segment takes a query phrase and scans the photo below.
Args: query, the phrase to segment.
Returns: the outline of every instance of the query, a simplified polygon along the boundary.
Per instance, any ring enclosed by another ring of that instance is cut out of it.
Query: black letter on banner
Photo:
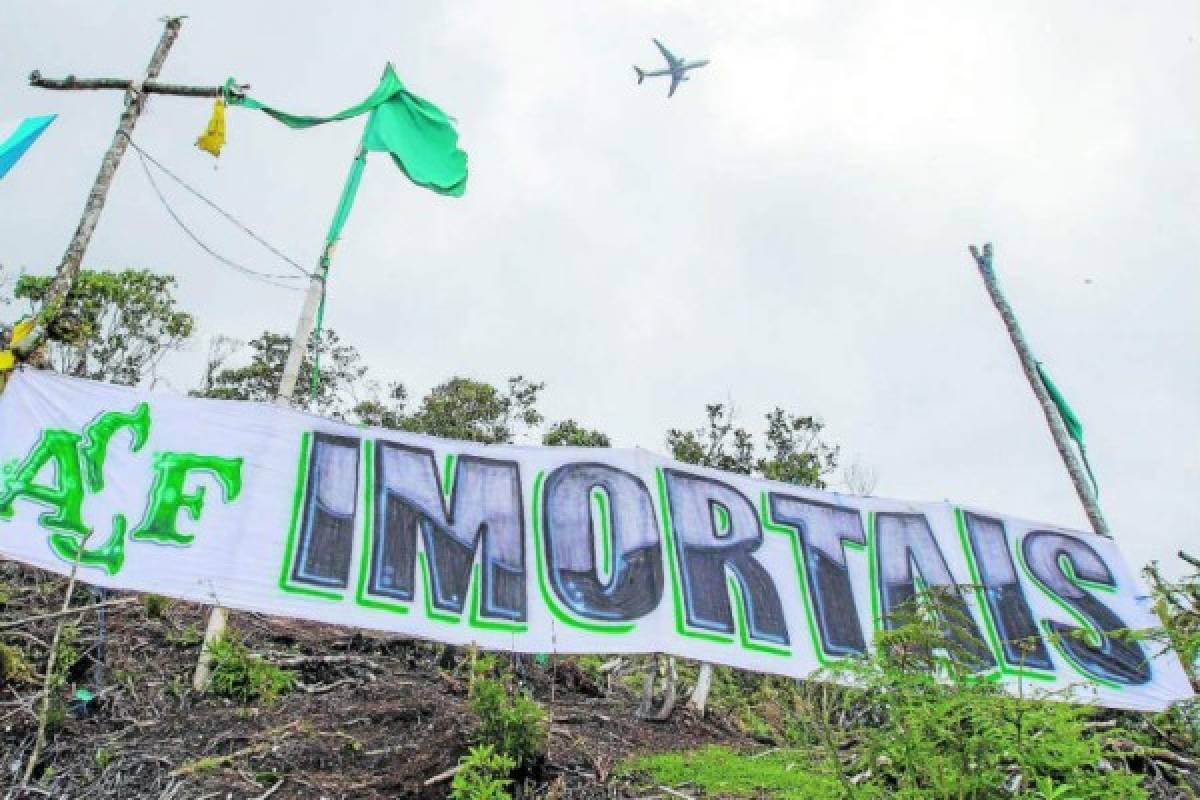
[[[1145,684],[1151,680],[1152,671],[1143,649],[1138,643],[1115,638],[1109,634],[1127,629],[1125,623],[1111,610],[1077,585],[1064,567],[1068,568],[1075,578],[1115,588],[1116,582],[1109,568],[1093,548],[1078,538],[1047,531],[1033,531],[1025,537],[1022,544],[1023,557],[1032,574],[1051,592],[1089,621],[1099,634],[1100,643],[1097,648],[1079,637],[1079,628],[1047,620],[1046,624],[1058,637],[1059,644],[1082,669],[1096,677],[1127,685]]]
[[[1052,671],[1054,667],[1023,590],[1009,548],[1003,521],[967,512],[964,517],[972,551],[991,616],[997,630],[1005,663],[1014,667],[1024,666]]]
[[[726,578],[726,567],[734,573],[748,618],[748,638],[782,644],[790,642],[781,602],[770,575],[751,554],[761,546],[763,536],[755,508],[741,493],[721,482],[668,469],[664,471],[687,621],[691,626],[732,634],[735,629]]]
[[[895,618],[897,612],[912,614],[917,610],[917,577],[931,590],[935,590],[935,611],[947,637],[957,644],[956,652],[950,654],[961,662],[965,655],[972,670],[981,671],[995,666],[995,659],[983,640],[977,624],[963,598],[924,515],[912,513],[877,513],[875,531],[877,567],[884,626],[891,630],[904,622]]]
[[[357,505],[360,439],[320,433],[313,433],[309,458],[303,515],[291,573],[292,583],[338,588],[347,587],[354,537],[354,518]]]
[[[378,440],[375,449],[375,513],[369,581],[370,593],[409,601],[413,599],[417,532],[419,528],[429,568],[432,602],[438,609],[462,614],[476,552],[482,541],[482,580],[480,610],[481,616],[521,622],[527,618],[524,530],[518,464],[464,455],[457,458],[451,508],[446,509],[432,450]]]
[[[798,535],[820,639],[825,653],[835,657],[865,653],[866,647],[846,562],[843,542],[866,545],[861,515],[856,509],[816,502],[771,492],[768,497],[771,517],[775,523],[793,528]]]
[[[663,589],[663,569],[660,536],[649,491],[637,476],[612,466],[593,463],[565,464],[551,472],[545,483],[543,510],[543,540],[550,582],[558,598],[575,613],[587,618],[618,621],[634,620],[654,610],[659,604]],[[593,527],[591,493],[594,488],[603,489],[608,499],[613,564],[607,585],[600,580],[593,542]]]

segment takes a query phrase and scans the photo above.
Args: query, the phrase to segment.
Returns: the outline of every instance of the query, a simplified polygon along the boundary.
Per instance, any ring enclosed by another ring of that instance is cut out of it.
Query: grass
[[[845,794],[838,779],[827,771],[827,759],[818,751],[790,749],[767,751],[756,756],[742,754],[722,746],[710,745],[696,750],[638,756],[626,761],[617,769],[617,774],[649,786],[688,787],[688,794],[698,793],[706,797],[753,798],[767,796],[781,800],[819,800],[823,798],[841,798]]]

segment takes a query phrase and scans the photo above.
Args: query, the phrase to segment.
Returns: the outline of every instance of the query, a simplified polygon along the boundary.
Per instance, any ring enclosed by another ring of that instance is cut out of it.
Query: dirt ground
[[[0,562],[0,641],[23,654],[25,671],[0,684],[0,785],[6,798],[441,798],[449,792],[450,778],[427,783],[453,767],[471,744],[476,721],[468,706],[464,659],[443,659],[440,646],[378,633],[235,612],[230,618],[251,651],[296,671],[300,687],[268,705],[248,706],[191,691],[191,678],[206,614],[202,607],[171,601],[156,617],[141,599],[110,593],[107,600],[131,599],[104,612],[102,637],[96,611],[68,618],[78,632],[72,647],[79,656],[57,696],[64,700],[29,789],[17,789],[35,738],[42,674],[57,620],[28,618],[60,610],[66,580],[15,564]],[[630,753],[687,748],[717,741],[736,747],[754,744],[721,720],[699,720],[681,708],[668,723],[635,718],[639,698],[620,686],[600,687],[567,659],[551,659],[544,667],[524,658],[513,663],[517,677],[551,715],[549,757],[527,777],[518,794],[525,797],[614,798],[639,794],[610,775],[612,768]],[[73,605],[92,605],[100,597],[80,584]],[[71,696],[81,686],[97,696],[86,706]]]

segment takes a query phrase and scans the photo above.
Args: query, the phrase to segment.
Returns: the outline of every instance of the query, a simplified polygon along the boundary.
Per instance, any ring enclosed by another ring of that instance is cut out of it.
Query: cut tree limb
[[[132,90],[136,88],[133,80],[116,78],[80,79],[70,75],[63,79],[44,78],[38,70],[34,70],[29,76],[29,85],[36,88],[52,90]],[[215,98],[223,95],[224,86],[194,86],[171,84],[148,80],[141,84],[140,91],[144,93],[203,98],[208,97]],[[250,88],[248,85],[239,85],[232,88],[239,94]]]
[[[433,776],[425,781],[422,786],[428,787],[444,781],[451,778],[460,771],[464,766],[458,765]]]
[[[265,740],[225,755],[204,757],[187,763],[169,773],[170,777],[179,777],[227,763],[243,756],[265,751],[272,747],[281,735],[300,728],[302,721],[296,720],[289,723],[270,729],[259,734],[259,738]]]
[[[11,628],[22,627],[33,623],[70,615],[81,614],[103,609],[127,605],[138,602],[138,597],[126,597],[91,605],[64,609],[54,612],[27,617],[20,620],[0,624],[0,630],[6,630]]]

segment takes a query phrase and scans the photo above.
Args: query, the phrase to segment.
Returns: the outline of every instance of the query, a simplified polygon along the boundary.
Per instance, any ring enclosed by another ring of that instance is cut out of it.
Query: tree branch
[[[62,79],[44,78],[37,69],[29,74],[29,85],[38,88],[54,90],[132,90],[134,82],[128,79],[107,78],[91,79],[79,79],[72,75]],[[223,86],[191,86],[150,81],[141,85],[141,91],[146,93],[193,97],[217,97],[222,95]],[[238,85],[233,87],[235,94],[239,94],[248,89],[249,85]]]

